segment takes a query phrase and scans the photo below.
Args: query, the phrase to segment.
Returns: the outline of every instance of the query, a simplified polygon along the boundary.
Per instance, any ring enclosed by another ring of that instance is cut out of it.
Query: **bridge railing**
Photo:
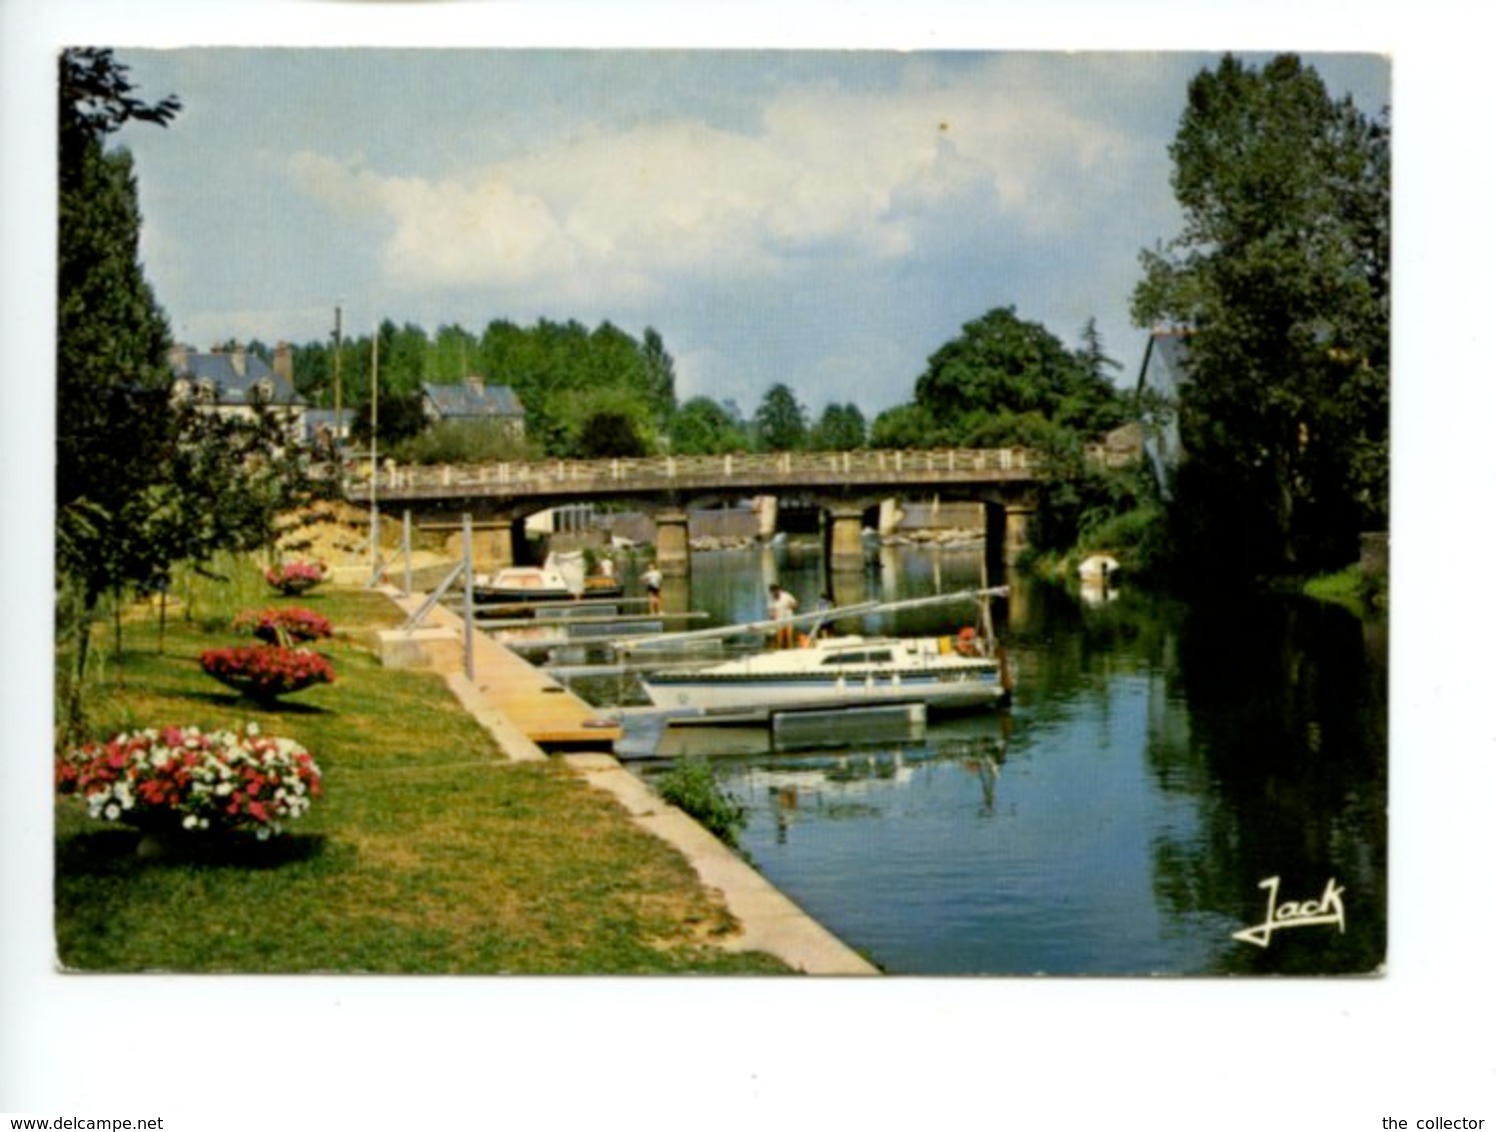
[[[615,492],[669,488],[673,486],[770,486],[776,484],[887,482],[893,478],[910,481],[955,479],[968,481],[1037,478],[1042,472],[1041,454],[1025,448],[901,450],[867,449],[831,452],[797,452],[677,456],[446,465],[397,465],[388,462],[379,468],[375,489],[395,496],[475,492],[518,496],[576,492]],[[1105,466],[1119,466],[1102,445],[1088,446],[1087,459]],[[368,471],[353,477],[347,486],[355,495],[368,492]]]

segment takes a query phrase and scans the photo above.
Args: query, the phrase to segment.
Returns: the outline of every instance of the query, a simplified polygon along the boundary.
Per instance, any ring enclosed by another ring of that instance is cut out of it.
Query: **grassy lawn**
[[[771,956],[729,954],[709,942],[735,926],[721,905],[708,899],[687,862],[674,849],[636,828],[612,799],[593,791],[558,763],[510,764],[434,675],[385,669],[358,641],[360,631],[395,624],[400,614],[386,598],[356,589],[325,588],[292,600],[256,595],[253,606],[297,604],[329,616],[340,635],[317,646],[332,660],[338,679],[261,709],[201,673],[196,656],[205,649],[238,642],[221,615],[169,616],[160,655],[154,614],[124,620],[122,658],[95,671],[90,705],[98,737],[134,727],[196,724],[208,730],[256,720],[264,733],[290,736],[312,752],[324,774],[324,795],[282,838],[227,855],[186,849],[153,860],[137,855],[135,831],[88,819],[78,799],[60,799],[56,808],[56,933],[59,958],[67,968],[104,971],[235,972],[543,973],[780,972],[786,968]],[[99,650],[113,650],[113,632],[96,633]]]

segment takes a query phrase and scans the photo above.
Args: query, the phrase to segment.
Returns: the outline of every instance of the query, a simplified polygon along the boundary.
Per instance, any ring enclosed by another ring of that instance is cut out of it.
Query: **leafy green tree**
[[[868,444],[868,428],[865,418],[855,404],[830,403],[826,406],[811,432],[810,444],[813,449],[828,451],[842,451],[863,448]]]
[[[658,331],[651,327],[646,327],[640,351],[644,369],[644,392],[656,418],[658,427],[662,435],[668,431],[669,425],[677,407],[676,400],[674,363]]]
[[[1140,325],[1168,322],[1187,328],[1191,380],[1181,392],[1178,418],[1185,455],[1175,487],[1176,544],[1203,570],[1268,575],[1338,565],[1355,557],[1358,531],[1384,526],[1387,512],[1390,307],[1390,128],[1386,115],[1371,122],[1348,99],[1332,100],[1318,74],[1293,55],[1279,55],[1259,71],[1229,56],[1191,81],[1187,105],[1172,147],[1174,189],[1186,222],[1172,241],[1142,255],[1145,277],[1134,292],[1133,313]]]
[[[993,415],[1034,413],[1092,438],[1121,423],[1124,416],[1122,404],[1110,382],[1089,368],[1084,357],[1076,355],[1040,324],[1019,319],[1012,306],[996,309],[962,327],[962,334],[936,351],[915,386],[915,400],[937,421],[948,422],[956,443],[971,443],[967,436],[982,428]]]
[[[891,449],[919,449],[948,446],[954,443],[949,433],[938,423],[929,408],[919,403],[910,403],[885,410],[875,418],[870,434],[870,443],[874,448]]]
[[[424,396],[420,391],[387,393],[381,388],[378,404],[378,448],[384,451],[421,433],[428,425],[424,404]],[[368,445],[372,430],[373,402],[365,402],[355,411],[350,426],[351,437],[360,444]]]
[[[91,633],[103,597],[133,588],[160,585],[174,562],[202,563],[216,550],[262,546],[274,536],[273,517],[306,494],[288,438],[264,411],[235,421],[203,412],[191,399],[174,398],[167,358],[170,330],[138,263],[140,216],[130,154],[104,148],[109,135],[130,120],[166,125],[181,106],[173,97],[151,105],[133,97],[126,69],[103,49],[63,51],[59,79],[59,195],[57,488],[56,539],[59,631],[72,640],[74,665],[63,693],[61,729],[65,737],[76,736],[84,726],[82,697]]]
[[[600,412],[588,418],[582,429],[577,442],[577,456],[584,459],[596,459],[614,457],[626,458],[644,456],[647,452],[646,445],[635,430],[633,424],[627,415],[615,412]]]
[[[773,452],[803,450],[809,437],[803,409],[793,392],[783,383],[776,383],[767,390],[755,414],[754,420],[758,450]]]
[[[127,151],[106,152],[106,138],[131,120],[167,125],[180,107],[173,97],[151,105],[133,97],[127,70],[103,49],[63,51],[59,76],[59,225],[58,262],[56,533],[57,572],[60,609],[76,609],[72,630],[77,680],[65,711],[75,723],[81,712],[81,675],[87,664],[89,633],[101,598],[143,573],[131,512],[157,478],[170,444],[168,345],[170,330],[138,263],[140,219],[132,162]]]
[[[747,450],[749,443],[746,429],[740,416],[724,405],[704,395],[688,399],[674,415],[671,428],[671,451],[684,455],[715,455]]]
[[[426,380],[439,384],[457,384],[477,372],[474,368],[480,358],[479,341],[472,333],[457,325],[444,325],[439,327],[430,344],[429,355],[424,368]]]

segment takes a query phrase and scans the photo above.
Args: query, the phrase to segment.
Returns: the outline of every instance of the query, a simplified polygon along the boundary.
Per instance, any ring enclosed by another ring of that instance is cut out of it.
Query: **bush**
[[[688,759],[677,763],[657,780],[656,789],[664,800],[686,812],[726,845],[737,849],[739,835],[747,823],[747,809],[740,801],[723,791],[714,773],[703,759]]]
[[[493,422],[452,420],[437,422],[419,434],[400,443],[390,450],[390,457],[401,463],[429,464],[526,461],[536,457],[535,446],[523,437],[513,435],[508,428]]]

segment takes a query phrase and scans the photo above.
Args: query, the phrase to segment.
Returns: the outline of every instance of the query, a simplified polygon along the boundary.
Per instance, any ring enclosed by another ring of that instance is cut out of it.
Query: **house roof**
[[[459,418],[523,417],[524,410],[513,390],[507,385],[486,386],[481,380],[474,379],[463,383],[449,384],[424,383],[422,389],[439,417],[444,419]]]
[[[1139,377],[1139,389],[1151,390],[1171,398],[1176,396],[1180,387],[1189,381],[1187,354],[1187,333],[1179,331],[1155,331],[1150,337],[1145,353]]]
[[[220,405],[248,405],[254,401],[253,391],[261,381],[268,381],[270,393],[268,400],[269,404],[300,405],[306,402],[296,391],[293,384],[278,373],[258,355],[246,353],[242,355],[242,374],[236,366],[236,355],[228,352],[199,353],[190,351],[173,358],[173,375],[178,379],[213,383],[215,399]]]

